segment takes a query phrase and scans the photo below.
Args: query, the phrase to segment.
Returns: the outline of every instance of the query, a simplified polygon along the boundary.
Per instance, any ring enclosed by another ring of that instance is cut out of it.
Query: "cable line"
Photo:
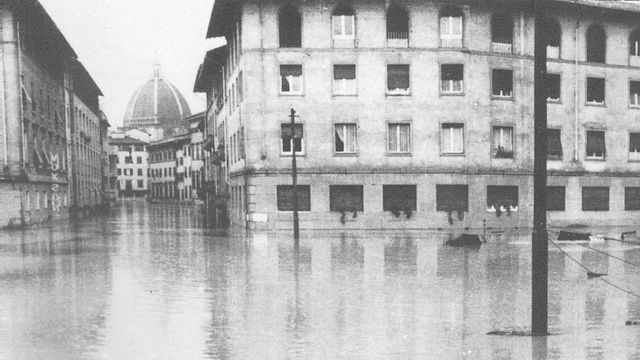
[[[640,265],[631,262],[627,260],[613,255],[604,251],[597,249],[591,247],[585,244],[580,243],[576,243],[576,244],[599,253],[606,255],[610,257],[618,260],[635,267],[640,268]]]

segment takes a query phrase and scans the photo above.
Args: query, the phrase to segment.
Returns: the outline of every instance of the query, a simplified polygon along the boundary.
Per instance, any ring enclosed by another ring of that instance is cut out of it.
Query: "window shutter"
[[[302,66],[300,65],[282,65],[281,64],[280,69],[281,76],[302,76]]]
[[[341,79],[346,79],[351,80],[356,78],[355,67],[355,65],[335,65],[334,68],[334,79],[338,80]]]
[[[395,89],[408,89],[410,84],[409,65],[388,65],[387,72],[388,70],[388,89],[392,90]]]
[[[441,80],[452,80],[456,81],[463,80],[463,64],[443,64],[441,68]]]

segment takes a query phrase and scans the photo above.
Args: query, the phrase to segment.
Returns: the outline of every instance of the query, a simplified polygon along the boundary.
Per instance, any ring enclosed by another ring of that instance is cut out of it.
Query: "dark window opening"
[[[582,187],[582,211],[609,211],[609,187]]]
[[[294,211],[294,204],[293,200],[294,196],[293,185],[277,185],[277,207],[278,211]],[[298,209],[300,211],[310,211],[310,185],[297,185]]]
[[[125,156],[125,164],[133,164],[133,158],[131,156],[127,156],[126,158]]]
[[[552,160],[560,160],[563,154],[562,150],[561,137],[561,129],[547,129],[547,159]]]
[[[594,158],[601,159],[605,157],[606,153],[605,132],[603,131],[587,131],[586,158]]]
[[[301,16],[296,7],[290,6],[283,6],[280,11],[279,16],[279,35],[280,47],[287,48],[297,48],[301,47]]]
[[[560,101],[561,84],[561,79],[560,74],[551,74],[547,73],[545,81],[546,85],[547,96],[547,100],[554,101]]]
[[[631,35],[629,40],[630,50],[630,55],[633,56],[640,56],[640,30],[635,30]]]
[[[640,187],[625,187],[625,211],[636,211],[640,210]]]
[[[629,88],[629,97],[630,105],[635,106],[640,106],[640,81],[630,81]]]
[[[405,93],[409,91],[410,83],[410,69],[409,65],[387,65],[387,79],[388,91],[392,93],[398,92],[401,93]]]
[[[489,210],[502,211],[510,211],[517,210],[518,204],[518,186],[487,186],[487,207]]]
[[[513,89],[513,74],[512,70],[498,69],[493,69],[492,74],[492,95],[498,97],[511,97]]]
[[[383,185],[383,211],[399,212],[400,211],[416,211],[417,207],[417,203],[416,199],[417,193],[417,185]]]
[[[629,152],[634,153],[640,153],[640,133],[630,133],[629,150]]]
[[[587,31],[586,37],[587,47],[587,62],[605,63],[606,57],[606,37],[605,33],[603,29],[600,25],[592,25]]]
[[[441,64],[441,91],[444,93],[459,93],[464,90],[463,85],[464,72],[464,68],[463,64]]]
[[[497,14],[492,17],[491,23],[491,29],[492,43],[502,44],[506,44],[511,45],[513,41],[513,21],[511,15],[507,14]]]
[[[546,211],[565,211],[565,186],[548,186],[547,191],[546,198],[547,204]]]
[[[404,8],[397,6],[390,6],[387,12],[386,24],[387,28],[387,39],[392,40],[398,39],[399,40],[404,40],[408,39],[409,31],[409,17],[407,12]]]
[[[587,78],[587,102],[590,103],[600,104],[604,104],[605,100],[605,78]]]
[[[291,124],[281,124],[281,129],[282,149],[281,149],[283,153],[292,153],[292,147],[294,145],[296,153],[301,153],[303,149],[302,142],[304,137],[303,124],[294,124],[294,132],[291,131]]]
[[[560,54],[561,34],[562,36],[561,28],[557,20],[548,17],[545,21],[545,30],[544,34],[547,47],[547,58],[560,58]]]
[[[330,185],[329,189],[330,191],[330,211],[335,212],[340,212],[344,211],[353,212],[362,212],[364,208],[363,203],[363,185]]]
[[[281,93],[300,93],[302,90],[302,65],[280,65],[281,87]]]
[[[453,212],[468,212],[468,185],[436,185],[436,211]]]

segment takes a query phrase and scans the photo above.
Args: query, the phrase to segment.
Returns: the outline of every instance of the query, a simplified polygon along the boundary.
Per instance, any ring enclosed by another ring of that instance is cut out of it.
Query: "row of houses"
[[[291,2],[247,0],[217,0],[213,6],[207,38],[224,38],[226,45],[208,51],[199,69],[194,91],[206,93],[204,185],[206,201],[217,219],[254,229],[286,229],[292,227],[291,153],[297,154],[300,220],[302,228],[410,228],[531,227],[533,210],[533,139],[534,17],[530,1],[374,1],[368,0]],[[547,0],[546,9],[548,128],[548,219],[553,224],[636,224],[640,214],[640,35],[640,6],[632,3],[579,0]],[[296,110],[295,126],[290,126],[290,109]]]
[[[13,0],[0,3],[1,29],[0,60],[2,64],[0,76],[0,158],[3,168],[0,178],[0,227],[17,227],[51,220],[68,218],[70,214],[78,213],[101,206],[107,201],[108,155],[107,133],[109,126],[107,118],[101,110],[99,102],[102,92],[61,32],[42,6],[37,0]]]

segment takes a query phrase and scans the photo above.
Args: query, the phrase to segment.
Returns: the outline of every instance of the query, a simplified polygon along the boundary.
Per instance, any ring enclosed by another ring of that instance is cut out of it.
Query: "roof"
[[[190,140],[190,134],[182,134],[184,135],[180,135],[173,137],[154,142],[148,145],[148,149],[150,150],[164,146],[174,144],[179,144],[185,142],[189,142]]]
[[[207,38],[217,37],[226,35],[224,29],[234,21],[235,16],[230,16],[237,9],[236,7],[240,2],[242,0],[215,0],[211,15],[206,37]]]
[[[109,138],[108,142],[110,146],[111,145],[148,145],[148,143],[128,136],[126,136],[122,138]]]
[[[223,45],[207,52],[200,67],[199,67],[193,91],[196,92],[207,92],[211,87],[212,78],[214,74],[224,63],[226,45]]]
[[[141,85],[131,98],[127,106],[124,118],[124,127],[135,127],[151,125],[170,126],[182,125],[184,119],[191,115],[191,111],[188,104],[180,91],[172,84],[167,80],[163,78],[157,67],[154,72],[154,77]]]
[[[10,0],[10,3],[18,9],[26,12],[21,14],[25,17],[25,21],[29,22],[35,30],[39,32],[42,37],[42,40],[55,43],[54,47],[59,51],[61,50],[67,53],[70,57],[74,58],[78,57],[72,47],[46,10],[38,0]]]

